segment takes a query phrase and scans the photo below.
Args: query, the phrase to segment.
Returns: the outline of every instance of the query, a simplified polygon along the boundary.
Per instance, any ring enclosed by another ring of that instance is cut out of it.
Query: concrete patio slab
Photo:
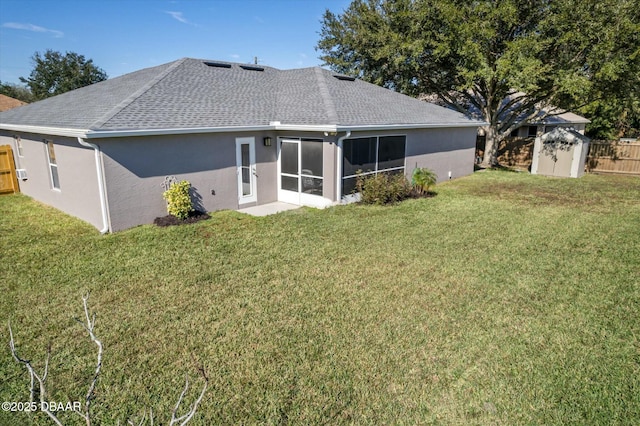
[[[238,210],[239,212],[244,213],[255,216],[265,216],[278,213],[284,211],[296,209],[302,206],[281,202],[274,202],[272,203],[250,207]]]

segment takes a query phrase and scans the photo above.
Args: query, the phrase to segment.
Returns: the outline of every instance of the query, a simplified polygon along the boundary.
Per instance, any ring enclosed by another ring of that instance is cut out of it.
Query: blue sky
[[[140,69],[187,57],[249,63],[257,56],[260,64],[285,69],[322,65],[315,47],[318,41],[322,15],[326,9],[339,14],[348,6],[351,0],[0,0],[0,80],[4,83],[19,83],[19,77],[28,77],[33,67],[31,57],[36,51],[43,52],[49,49],[62,52],[72,51],[83,55],[105,70],[110,78]]]

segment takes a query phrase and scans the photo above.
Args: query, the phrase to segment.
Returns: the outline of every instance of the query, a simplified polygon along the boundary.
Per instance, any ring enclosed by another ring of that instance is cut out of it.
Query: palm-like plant
[[[412,184],[414,189],[417,193],[422,195],[427,194],[432,186],[436,184],[437,178],[436,173],[431,170],[427,168],[417,168],[413,170],[412,179]]]

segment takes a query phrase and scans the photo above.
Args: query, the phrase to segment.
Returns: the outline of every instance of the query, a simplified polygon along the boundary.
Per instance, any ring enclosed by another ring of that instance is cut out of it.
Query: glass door
[[[257,201],[256,186],[256,171],[255,148],[255,141],[253,137],[247,138],[236,138],[236,154],[238,185],[238,194],[239,204],[242,204]]]
[[[322,199],[323,191],[323,141],[319,139],[292,139],[280,139],[279,152],[279,179],[278,200],[291,203],[316,206],[328,204]]]
[[[300,140],[287,140],[283,139],[280,143],[280,153],[279,157],[280,171],[279,194],[278,199],[281,201],[296,204],[300,204],[300,160],[299,156],[300,152]]]

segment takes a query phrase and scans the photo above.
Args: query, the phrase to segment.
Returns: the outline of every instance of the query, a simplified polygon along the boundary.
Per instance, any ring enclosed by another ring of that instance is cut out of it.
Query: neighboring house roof
[[[550,115],[540,120],[535,119],[530,121],[531,124],[544,124],[551,125],[574,124],[587,124],[592,122],[586,118],[574,113],[570,112],[565,112],[555,115]]]
[[[523,125],[530,124],[564,125],[573,124],[587,124],[591,122],[586,118],[574,113],[566,111],[554,106],[548,106],[541,109],[534,118],[524,121],[524,116],[517,121],[521,121]],[[518,92],[503,100],[503,104],[509,101],[515,97],[525,95],[521,92]],[[503,117],[510,113],[510,108],[503,113]]]
[[[0,112],[5,111],[24,105],[28,104],[27,103],[11,97],[1,94],[0,95]]]
[[[96,137],[120,136],[128,134],[181,133],[243,128],[305,129],[332,130],[360,128],[419,127],[474,127],[484,124],[453,111],[409,97],[363,81],[342,76],[318,67],[288,70],[280,70],[269,67],[185,58],[170,63],[138,71],[91,85],[31,104],[19,110],[0,113],[0,128],[14,130],[36,128],[40,131],[73,136]]]
[[[540,110],[534,119],[525,120],[526,116],[522,115],[516,119],[516,123],[520,123],[520,125],[535,124],[561,125],[576,124],[587,124],[591,122],[590,120],[577,114],[560,109],[554,106],[549,106]],[[422,95],[418,98],[422,100],[446,107],[451,108],[439,99],[435,93],[428,95]],[[498,121],[501,122],[511,117],[516,106],[502,110]],[[471,116],[478,118],[482,116],[479,109],[467,102],[466,106]],[[501,108],[516,97],[524,96],[524,92],[515,92],[501,101]],[[453,98],[464,100],[453,91],[449,94]]]
[[[565,142],[573,144],[578,143],[585,143],[590,141],[590,138],[583,135],[573,129],[569,129],[558,127],[544,134],[540,138],[542,142]]]

